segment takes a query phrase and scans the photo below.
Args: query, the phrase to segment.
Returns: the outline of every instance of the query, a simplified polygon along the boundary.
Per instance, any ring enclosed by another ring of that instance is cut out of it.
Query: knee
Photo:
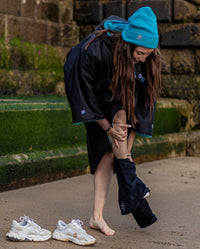
[[[114,117],[113,120],[114,122],[118,121],[116,122],[126,122],[127,118],[126,111],[125,110],[121,110],[117,112]]]

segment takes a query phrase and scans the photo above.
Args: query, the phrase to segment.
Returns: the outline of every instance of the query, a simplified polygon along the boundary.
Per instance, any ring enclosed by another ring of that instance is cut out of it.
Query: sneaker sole
[[[51,237],[52,236],[48,237],[50,236],[43,238],[38,238],[40,239],[34,238],[25,238],[27,237],[23,238],[18,237],[15,235],[7,235],[6,238],[12,241],[19,242],[24,242],[22,241],[27,242],[36,241],[34,242],[46,241],[50,239]]]
[[[24,239],[19,239],[14,237],[8,236],[6,236],[6,238],[12,241],[17,242],[21,242],[26,241],[24,242],[30,241],[32,241],[26,238]]]
[[[54,232],[53,235],[53,239],[61,241],[67,241],[65,242],[69,241],[75,243],[73,244],[82,245],[91,245],[95,243],[96,241],[96,240],[89,242],[82,242],[76,239],[76,237],[70,236],[62,236],[62,233]]]

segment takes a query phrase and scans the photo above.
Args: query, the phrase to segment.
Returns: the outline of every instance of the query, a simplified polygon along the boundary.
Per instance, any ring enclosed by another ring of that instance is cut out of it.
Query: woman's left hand
[[[128,128],[130,128],[130,125],[121,123],[113,123],[113,127],[111,127],[109,131],[106,133],[113,138],[116,146],[119,147],[119,142],[117,141],[125,141],[127,139],[128,133]]]

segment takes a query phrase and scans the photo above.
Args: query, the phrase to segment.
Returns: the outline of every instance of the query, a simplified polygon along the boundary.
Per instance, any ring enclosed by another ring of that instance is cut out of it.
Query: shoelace
[[[41,229],[41,227],[37,224],[34,222],[36,221],[30,218],[28,218],[30,217],[25,215],[23,216],[22,216],[19,218],[20,222],[26,222],[30,221],[33,223],[31,224],[35,224],[33,225],[39,229]]]
[[[81,230],[85,232],[86,231],[82,228],[83,222],[80,220],[72,220],[72,224],[74,225]]]

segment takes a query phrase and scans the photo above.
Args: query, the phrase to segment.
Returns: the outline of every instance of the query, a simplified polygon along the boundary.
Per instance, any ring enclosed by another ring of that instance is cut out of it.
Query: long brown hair
[[[137,122],[137,117],[135,113],[135,82],[134,73],[135,69],[134,64],[133,53],[136,46],[130,43],[125,42],[122,38],[121,33],[107,30],[101,30],[94,33],[98,33],[97,34],[94,39],[89,42],[85,48],[86,50],[93,40],[102,35],[108,32],[112,33],[113,47],[113,62],[112,77],[110,87],[110,89],[113,93],[114,98],[122,103],[123,107],[127,112],[127,117],[131,122],[134,127]],[[147,83],[146,96],[145,104],[150,106],[150,112],[160,92],[161,88],[161,59],[160,52],[157,47],[146,59],[145,63],[146,67]]]
[[[123,105],[124,109],[127,111],[128,119],[131,120],[133,127],[137,122],[137,117],[135,113],[135,82],[134,73],[135,69],[134,64],[133,53],[136,46],[130,43],[124,42],[120,34],[115,34],[116,39],[116,43],[114,52],[113,65],[113,76],[111,82],[110,88],[114,95],[116,99],[120,101]],[[146,68],[147,82],[146,97],[145,104],[150,106],[150,111],[156,101],[161,89],[161,62],[160,53],[157,47],[146,59]]]

